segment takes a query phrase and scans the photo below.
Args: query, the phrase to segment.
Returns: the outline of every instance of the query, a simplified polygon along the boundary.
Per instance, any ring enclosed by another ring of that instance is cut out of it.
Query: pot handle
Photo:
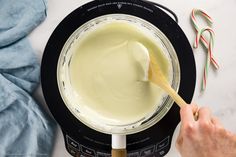
[[[127,153],[126,149],[112,149],[112,157],[127,157]]]
[[[111,151],[112,157],[127,157],[126,142],[126,135],[120,135],[112,134],[112,153]]]

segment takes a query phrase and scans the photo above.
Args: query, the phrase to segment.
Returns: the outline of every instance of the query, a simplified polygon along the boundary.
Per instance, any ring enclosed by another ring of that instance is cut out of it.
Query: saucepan
[[[147,21],[135,16],[124,14],[108,14],[101,16],[97,17],[85,23],[74,31],[74,32],[68,39],[64,45],[59,58],[57,68],[57,81],[60,93],[61,96],[66,106],[73,115],[81,122],[87,126],[95,130],[103,133],[112,135],[112,156],[126,156],[126,135],[135,133],[140,132],[152,126],[162,119],[172,106],[174,102],[168,95],[163,92],[158,102],[155,103],[153,110],[146,114],[132,121],[121,123],[122,119],[111,120],[111,121],[103,119],[103,115],[99,115],[94,109],[92,113],[86,109],[86,103],[82,105],[84,98],[77,91],[71,80],[72,74],[71,67],[71,63],[75,56],[76,57],[75,53],[81,49],[79,47],[77,51],[73,50],[74,45],[79,42],[86,33],[97,29],[108,23],[115,22],[120,22],[127,23],[136,27],[146,32],[148,32],[147,35],[152,37],[155,42],[167,58],[170,66],[170,75],[169,82],[174,90],[178,91],[180,83],[180,68],[178,59],[175,50],[172,45],[166,36],[156,27],[152,24]],[[80,71],[78,71],[78,81],[80,78]],[[86,84],[90,84],[87,82],[84,83],[84,88],[86,88]],[[92,62],[88,64],[98,64],[93,62]],[[95,107],[97,102],[90,102],[95,103]],[[124,114],[128,114],[126,111]],[[116,123],[117,120],[119,123]]]

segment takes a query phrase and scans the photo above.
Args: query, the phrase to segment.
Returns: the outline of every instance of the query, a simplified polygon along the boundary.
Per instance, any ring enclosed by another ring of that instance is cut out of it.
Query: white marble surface
[[[167,1],[165,0],[155,0],[155,1],[168,7],[175,11],[179,18],[179,24],[186,34],[190,42],[193,43],[195,35],[190,22],[190,13],[193,8],[200,8],[205,10],[214,20],[214,29],[216,33],[216,39],[214,51],[216,57],[220,65],[220,70],[217,72],[210,70],[209,75],[209,80],[206,91],[203,93],[200,92],[200,86],[205,58],[205,50],[201,47],[194,51],[197,69],[197,83],[193,101],[201,105],[210,107],[215,115],[218,116],[226,128],[236,133],[236,126],[235,122],[236,118],[236,69],[236,22],[235,18],[236,14],[236,0],[207,0],[209,1],[201,0],[196,1],[194,0],[180,0],[176,1],[172,0]],[[48,17],[40,26],[31,33],[29,37],[33,47],[37,53],[40,62],[41,61],[42,55],[48,39],[54,29],[65,16],[81,5],[89,1],[90,0],[48,0]],[[65,149],[61,131],[58,128],[58,133],[53,153],[53,157],[68,157],[70,156]],[[167,155],[167,157],[179,157],[174,145],[176,139],[172,139],[172,146],[170,151]],[[36,98],[46,109],[40,86],[36,93]],[[178,127],[175,131],[175,138],[179,131],[179,130]]]

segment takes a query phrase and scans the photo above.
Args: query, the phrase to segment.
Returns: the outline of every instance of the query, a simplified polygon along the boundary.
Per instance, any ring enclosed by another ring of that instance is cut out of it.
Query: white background
[[[205,49],[201,47],[194,51],[195,61],[196,59],[197,75],[197,82],[193,102],[194,102],[202,106],[206,106],[211,108],[213,113],[220,118],[225,127],[235,133],[236,133],[236,126],[235,122],[236,118],[236,69],[236,22],[235,18],[236,14],[236,0],[206,0],[208,1],[202,0],[180,0],[176,1],[172,0],[167,1],[165,0],[156,0],[154,1],[166,6],[173,10],[179,16],[179,24],[188,38],[191,44],[193,43],[195,37],[195,33],[190,21],[190,13],[193,8],[197,8],[205,10],[214,20],[213,28],[214,28],[216,35],[215,47],[213,52],[220,65],[220,70],[217,72],[210,70],[208,79],[207,88],[204,93],[200,93],[200,87],[202,76],[206,55]],[[41,61],[43,52],[47,42],[51,34],[55,28],[63,18],[76,8],[89,1],[90,0],[48,0],[48,15],[45,21],[31,33],[29,37],[33,47],[37,53],[40,63]],[[66,152],[61,131],[58,129],[55,146],[53,153],[53,157],[70,157],[70,155]],[[179,131],[179,127],[175,131],[174,139],[172,141],[172,146],[170,151],[167,155],[167,157],[179,157],[175,145],[176,137]],[[47,109],[40,86],[36,93],[36,99]]]

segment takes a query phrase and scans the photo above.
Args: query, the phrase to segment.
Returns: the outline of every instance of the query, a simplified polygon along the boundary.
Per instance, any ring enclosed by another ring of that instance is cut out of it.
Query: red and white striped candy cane
[[[198,48],[200,40],[201,42],[207,50],[208,54],[207,55],[207,60],[205,65],[203,77],[202,84],[202,90],[205,90],[206,88],[208,73],[210,65],[211,62],[215,69],[219,69],[219,65],[215,59],[213,55],[213,51],[215,36],[215,34],[211,27],[213,23],[213,21],[211,17],[206,13],[203,11],[199,9],[193,9],[191,15],[191,19],[195,29],[197,33],[196,38],[194,44],[194,48]],[[200,15],[206,19],[208,24],[208,26],[202,27],[199,26],[196,19],[196,15]],[[204,32],[208,32],[210,35],[209,42],[203,34]]]

